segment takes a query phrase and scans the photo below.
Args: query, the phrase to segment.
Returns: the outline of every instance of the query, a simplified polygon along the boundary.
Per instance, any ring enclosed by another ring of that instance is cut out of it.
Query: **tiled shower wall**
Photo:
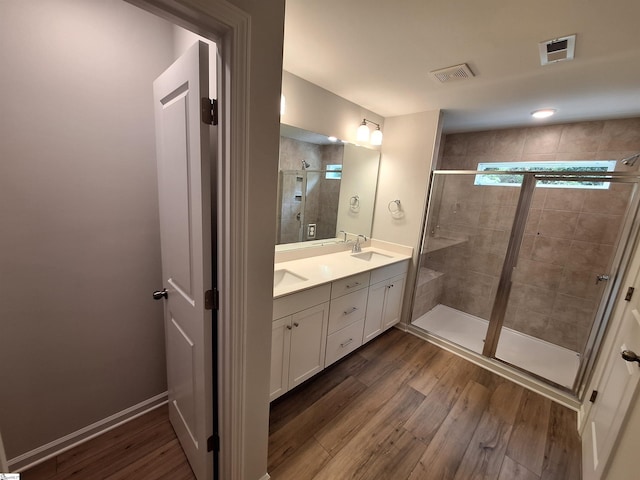
[[[583,350],[604,285],[595,283],[596,275],[608,273],[618,234],[631,189],[630,185],[612,184],[608,190],[589,190],[537,188],[528,219],[505,319],[506,326],[578,352]],[[433,278],[437,281],[421,281],[414,306],[425,311],[438,302],[489,320],[520,188],[473,186],[474,176],[454,177],[449,175],[444,185],[436,223],[430,222],[430,229],[436,236],[468,239],[464,243],[423,254],[421,277]],[[618,160],[640,151],[640,118],[446,135],[439,169],[475,170],[480,162],[574,160]],[[628,167],[618,162],[616,170],[630,170],[639,167]],[[421,312],[414,310],[414,318]],[[444,274],[437,277],[433,271]]]
[[[306,226],[311,223],[316,223],[316,238],[332,238],[335,234],[340,184],[340,180],[328,179],[316,172],[308,172],[307,187],[304,217],[305,224],[303,241],[306,241]],[[285,170],[297,170],[301,172],[302,159],[310,164],[309,170],[322,170],[329,164],[342,164],[344,146],[340,145],[319,145],[284,137],[280,137],[280,147],[279,168],[281,172]],[[300,241],[299,236],[300,223],[297,218],[297,214],[301,212],[302,177],[303,173],[288,175],[280,173],[280,186],[278,194],[277,231],[276,243],[287,243]]]

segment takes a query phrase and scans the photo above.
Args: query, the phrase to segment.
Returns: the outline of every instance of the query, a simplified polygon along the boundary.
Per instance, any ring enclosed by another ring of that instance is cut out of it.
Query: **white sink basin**
[[[285,269],[280,269],[275,271],[274,272],[274,287],[282,287],[287,286],[301,282],[305,281],[308,279],[294,273],[289,270]]]
[[[366,251],[360,253],[352,254],[351,256],[360,260],[366,261],[368,262],[374,260],[385,260],[393,257],[376,252],[372,251]]]

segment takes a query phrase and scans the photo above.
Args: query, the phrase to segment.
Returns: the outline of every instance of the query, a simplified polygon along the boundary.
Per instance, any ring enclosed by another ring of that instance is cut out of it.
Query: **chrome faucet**
[[[367,237],[364,235],[359,234],[356,239],[356,241],[353,246],[352,249],[352,253],[357,253],[361,252],[361,249],[360,238],[362,238],[364,243],[367,241]]]

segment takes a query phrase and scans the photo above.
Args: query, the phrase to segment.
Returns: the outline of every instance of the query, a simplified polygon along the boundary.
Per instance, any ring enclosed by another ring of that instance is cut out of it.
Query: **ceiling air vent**
[[[438,80],[443,83],[454,81],[463,80],[474,77],[474,75],[466,63],[432,71],[429,73],[434,76]]]
[[[546,65],[550,63],[554,63],[567,60],[572,60],[574,57],[576,35],[571,35],[538,43],[541,62],[541,65]]]

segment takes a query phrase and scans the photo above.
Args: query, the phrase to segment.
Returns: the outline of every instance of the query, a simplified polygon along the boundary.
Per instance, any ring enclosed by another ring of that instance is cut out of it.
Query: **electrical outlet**
[[[307,237],[308,239],[312,239],[315,238],[316,234],[316,224],[308,224],[307,229]]]

